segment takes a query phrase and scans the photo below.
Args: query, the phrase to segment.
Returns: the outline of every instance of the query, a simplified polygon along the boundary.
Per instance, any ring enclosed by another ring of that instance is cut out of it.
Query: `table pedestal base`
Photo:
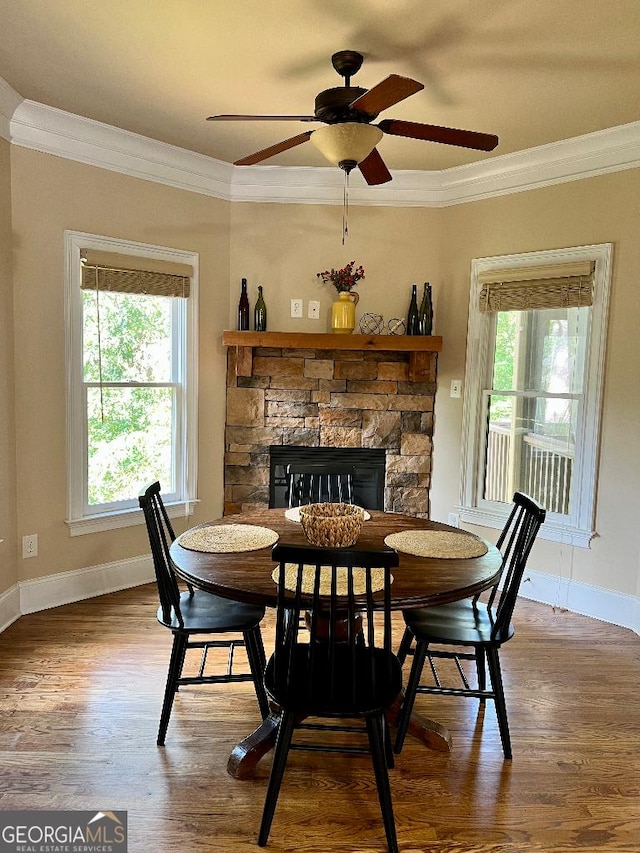
[[[426,746],[434,751],[449,752],[452,744],[452,738],[448,729],[436,721],[420,715],[413,711],[409,723],[407,733],[420,741]],[[388,712],[387,717],[390,726],[396,726],[404,695],[404,691],[395,701]]]
[[[243,779],[251,777],[256,766],[262,757],[275,746],[280,720],[280,712],[272,711],[253,732],[234,747],[227,763],[227,771],[230,776],[237,779]]]
[[[234,779],[246,779],[252,776],[259,761],[275,746],[280,720],[280,712],[274,708],[270,713],[254,731],[234,747],[227,763],[227,772]],[[419,715],[413,712],[407,733],[421,741],[425,746],[436,751],[445,752],[450,751],[452,740],[450,733],[445,727],[433,720]],[[402,693],[390,708],[388,714],[389,725],[396,725],[402,703],[403,695]]]

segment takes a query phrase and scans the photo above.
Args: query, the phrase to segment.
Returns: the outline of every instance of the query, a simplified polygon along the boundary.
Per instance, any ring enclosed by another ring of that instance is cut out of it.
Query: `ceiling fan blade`
[[[318,121],[314,116],[285,116],[245,115],[236,115],[223,114],[208,116],[206,121]]]
[[[378,127],[385,133],[392,135],[412,138],[486,151],[492,151],[497,145],[499,140],[496,135],[439,126],[389,119],[378,122]]]
[[[385,183],[392,180],[392,176],[384,162],[378,151],[374,148],[373,150],[358,166],[368,185],[377,185]]]
[[[392,74],[352,102],[350,107],[370,115],[375,115],[424,88],[423,84],[409,78]]]
[[[267,148],[234,162],[234,165],[241,166],[253,165],[303,143],[309,140],[313,131],[306,131],[306,132],[280,142]]]

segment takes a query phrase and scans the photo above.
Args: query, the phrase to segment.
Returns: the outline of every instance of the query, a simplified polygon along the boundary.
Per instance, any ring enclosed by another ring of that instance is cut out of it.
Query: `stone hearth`
[[[253,347],[250,376],[237,375],[242,351],[231,346],[228,351],[225,457],[225,514],[240,512],[269,505],[270,445],[295,445],[311,447],[351,447],[384,448],[386,452],[385,509],[427,517],[429,512],[434,400],[436,387],[437,352],[420,353],[424,358],[421,381],[409,381],[409,353],[405,351]]]

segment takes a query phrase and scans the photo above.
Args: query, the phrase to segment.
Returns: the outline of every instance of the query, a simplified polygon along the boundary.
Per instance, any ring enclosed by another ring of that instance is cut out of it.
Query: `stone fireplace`
[[[270,505],[270,446],[298,446],[308,448],[367,448],[384,450],[384,509],[428,518],[431,469],[434,400],[436,387],[437,352],[441,347],[441,339],[382,336],[225,332],[222,340],[228,347],[224,485],[225,515]]]

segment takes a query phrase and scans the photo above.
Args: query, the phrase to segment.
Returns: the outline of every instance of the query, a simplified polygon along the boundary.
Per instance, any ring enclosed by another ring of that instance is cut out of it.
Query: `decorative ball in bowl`
[[[306,537],[311,544],[322,547],[350,547],[356,543],[364,521],[364,514],[362,508],[351,504],[341,503],[317,503],[300,507],[300,517],[301,525]]]

